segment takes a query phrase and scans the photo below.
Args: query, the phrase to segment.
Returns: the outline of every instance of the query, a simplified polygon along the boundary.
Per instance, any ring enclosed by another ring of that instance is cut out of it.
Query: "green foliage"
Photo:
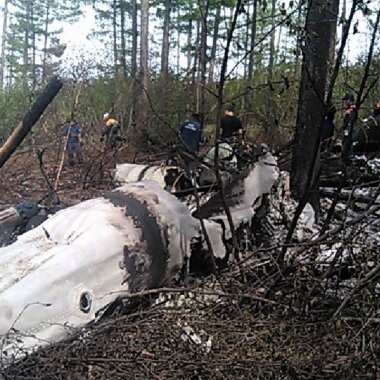
[[[0,90],[0,112],[1,116],[0,121],[0,137],[5,137],[9,135],[19,121],[21,121],[24,114],[29,108],[30,104],[22,86],[22,83],[18,83],[8,89]]]

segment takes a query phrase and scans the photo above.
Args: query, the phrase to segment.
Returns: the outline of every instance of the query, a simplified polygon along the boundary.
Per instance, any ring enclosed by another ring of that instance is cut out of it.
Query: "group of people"
[[[180,139],[186,149],[190,154],[185,160],[187,169],[191,171],[194,167],[194,155],[199,149],[206,139],[203,127],[202,116],[198,113],[193,113],[191,118],[180,124],[179,133]],[[352,146],[355,135],[354,126],[358,117],[354,94],[347,92],[343,97],[344,107],[342,151],[343,160],[348,160],[352,152]],[[82,129],[75,119],[69,119],[62,132],[66,139],[66,147],[69,165],[74,165],[76,159],[78,163],[83,163],[82,140]],[[225,109],[224,115],[221,119],[221,140],[229,140],[235,137],[242,139],[243,131],[242,123],[239,117],[235,115],[235,104],[228,104]],[[103,114],[103,123],[101,131],[101,141],[105,143],[106,148],[114,149],[120,139],[121,126],[119,122],[108,113]],[[321,149],[326,151],[331,144],[335,129],[334,120],[337,109],[333,105],[328,108],[321,125]],[[374,105],[373,112],[363,121],[365,122],[370,120],[380,127],[380,99]]]
[[[69,167],[75,165],[75,158],[78,164],[83,163],[83,152],[82,147],[83,143],[82,136],[82,128],[76,120],[73,118],[67,120],[64,126],[62,135],[64,136],[65,142],[65,146],[68,158]],[[113,149],[116,145],[120,138],[119,134],[121,129],[120,123],[115,119],[111,117],[109,113],[105,113],[103,116],[103,123],[101,131],[101,136],[100,140],[105,143],[105,147]]]
[[[344,109],[344,114],[342,126],[343,135],[342,142],[342,157],[344,161],[348,163],[352,154],[353,146],[354,141],[357,139],[357,131],[355,128],[356,121],[358,120],[358,112],[353,93],[347,92],[342,98]],[[327,111],[321,126],[321,140],[322,144],[321,146],[322,150],[326,150],[331,144],[332,139],[334,135],[334,128],[335,130],[334,120],[336,112],[336,108],[334,106],[330,106]],[[370,115],[366,118],[362,120],[364,123],[368,123],[369,126],[371,121],[373,126],[380,126],[380,100],[374,101],[374,107]]]
[[[195,154],[199,149],[200,145],[204,143],[206,139],[202,123],[201,116],[199,113],[193,113],[191,118],[180,125],[179,135],[183,144],[191,154]],[[228,104],[225,110],[224,115],[221,120],[221,140],[227,140],[233,137],[237,136],[241,137],[243,132],[242,122],[241,122],[240,118],[235,115],[235,104]],[[186,169],[189,171],[193,170],[195,162],[192,156],[185,157]]]

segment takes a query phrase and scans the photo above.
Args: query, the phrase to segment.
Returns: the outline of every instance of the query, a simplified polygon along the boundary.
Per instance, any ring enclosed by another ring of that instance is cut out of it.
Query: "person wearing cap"
[[[222,139],[226,139],[230,138],[234,136],[241,136],[243,131],[242,124],[241,120],[235,115],[235,105],[233,104],[228,104],[225,110],[225,113],[221,120],[221,137]]]
[[[200,120],[201,118],[199,113],[193,113],[191,119],[187,120],[180,125],[179,135],[182,142],[188,151],[195,154],[199,149],[200,144],[205,141],[205,137],[203,129]],[[186,168],[188,171],[192,171],[194,167],[195,161],[191,158],[186,156],[185,158]]]
[[[120,140],[119,134],[121,129],[121,127],[119,123],[116,119],[112,118],[109,113],[105,113],[103,116],[103,125],[101,133],[101,141],[103,141],[105,137],[105,143],[107,147],[115,148],[116,147],[116,143]]]
[[[357,117],[357,110],[354,95],[351,93],[347,92],[342,99],[344,103],[345,108],[345,112],[343,122],[343,128],[342,151],[342,156],[345,162],[349,164],[349,159],[352,154],[352,147],[354,131],[354,125],[356,121]]]
[[[75,155],[79,164],[83,163],[81,134],[82,132],[80,125],[76,121],[75,119],[67,119],[66,123],[63,130],[63,135],[65,138],[67,154],[68,154],[68,162],[71,167],[75,164],[74,157]]]

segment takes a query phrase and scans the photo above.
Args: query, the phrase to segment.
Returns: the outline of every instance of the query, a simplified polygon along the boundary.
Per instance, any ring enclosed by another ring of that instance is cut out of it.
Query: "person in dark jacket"
[[[68,119],[66,124],[63,130],[63,135],[65,138],[66,146],[68,157],[68,162],[71,167],[75,164],[74,157],[75,155],[79,164],[83,162],[82,150],[81,141],[81,136],[82,130],[80,126],[75,119]]]
[[[199,149],[199,145],[205,141],[204,131],[203,130],[200,119],[200,114],[193,113],[191,119],[184,122],[180,125],[180,138],[185,147],[192,153],[196,153]],[[192,171],[194,167],[195,162],[191,157],[186,157],[185,159],[187,171]]]
[[[357,119],[357,110],[353,93],[346,93],[342,99],[344,103],[345,108],[345,112],[343,122],[343,128],[342,151],[342,155],[344,160],[348,163],[349,158],[352,154],[352,146],[354,129],[354,125]]]
[[[221,137],[222,139],[226,139],[230,138],[234,136],[241,136],[243,131],[242,124],[241,120],[235,115],[235,108],[234,104],[228,104],[225,110],[225,115],[222,117],[221,122]]]
[[[367,115],[369,116],[362,121],[370,126],[373,126],[380,127],[380,100],[378,100],[374,102],[374,107],[370,115]]]

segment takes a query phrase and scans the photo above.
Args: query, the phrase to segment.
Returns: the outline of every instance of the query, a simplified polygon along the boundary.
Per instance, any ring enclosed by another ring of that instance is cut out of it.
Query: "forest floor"
[[[267,379],[380,379],[380,332],[379,299],[377,280],[357,290],[338,315],[334,315],[342,303],[340,292],[343,287],[355,290],[355,284],[344,282],[337,276],[327,279],[318,271],[314,259],[308,262],[292,261],[284,268],[276,268],[272,257],[283,247],[260,248],[253,252],[248,252],[240,266],[232,265],[218,274],[203,278],[193,278],[180,289],[140,296],[125,308],[119,308],[114,313],[79,331],[69,340],[44,348],[20,361],[0,370],[0,379],[81,379]],[[49,201],[49,181],[54,187],[62,155],[59,149],[53,146],[42,155],[45,180],[35,149],[28,149],[13,156],[2,170],[0,185],[0,209],[26,199],[44,202]],[[96,196],[114,188],[111,172],[116,163],[130,162],[136,159],[136,154],[126,149],[104,155],[102,150],[85,150],[85,164],[69,168],[65,163],[59,177],[57,193],[62,203],[67,205]],[[165,157],[159,155],[141,155],[137,162],[156,162]],[[305,254],[315,254],[316,247],[309,247]],[[357,277],[365,277],[364,265]]]
[[[115,186],[111,171],[115,168],[116,164],[134,161],[138,163],[142,162],[147,163],[160,161],[164,157],[163,153],[154,155],[150,154],[137,154],[125,147],[116,151],[105,151],[100,147],[84,148],[83,154],[84,162],[73,166],[69,166],[66,157],[62,160],[63,153],[60,144],[41,145],[33,147],[26,147],[13,155],[2,169],[0,183],[0,209],[11,206],[18,202],[28,199],[38,203],[49,203],[50,185],[55,189],[60,201],[64,206],[98,196],[106,191],[113,190]],[[42,166],[37,153],[42,152]]]

